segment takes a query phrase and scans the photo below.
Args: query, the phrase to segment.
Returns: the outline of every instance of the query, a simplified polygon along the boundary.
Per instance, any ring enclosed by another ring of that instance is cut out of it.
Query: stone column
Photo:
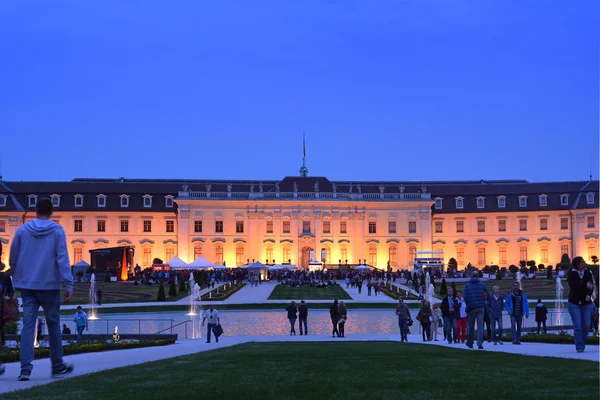
[[[572,220],[572,248],[571,250],[572,254],[571,259],[577,256],[583,256],[587,253],[586,249],[585,236],[585,221],[586,219],[584,214],[581,213],[573,215]]]
[[[178,256],[184,261],[189,263],[193,261],[193,250],[191,250],[190,241],[190,208],[186,205],[179,205],[178,209],[176,229],[177,229],[177,243],[178,241],[177,250]],[[136,251],[136,257],[139,261],[138,255]]]

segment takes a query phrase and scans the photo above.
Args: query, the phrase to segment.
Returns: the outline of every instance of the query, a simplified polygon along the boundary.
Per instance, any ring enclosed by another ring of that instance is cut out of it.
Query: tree
[[[541,264],[540,264],[537,266],[538,270],[545,270],[546,267],[545,266],[542,262]]]
[[[182,293],[186,293],[187,291],[185,280],[186,279],[180,278],[179,292]]]
[[[78,281],[79,282],[81,282],[82,279],[84,274],[83,271],[78,271],[76,274]]]
[[[502,275],[500,271],[497,271],[496,274],[496,280],[502,280]]]
[[[445,278],[443,278],[441,283],[440,294],[442,296],[443,296],[447,295],[448,291],[447,288],[447,284]]]
[[[448,265],[448,269],[454,271],[452,272],[456,272],[457,268],[457,262],[455,258],[450,258],[447,265]]]
[[[158,294],[157,301],[166,301],[165,291],[164,286],[161,282],[160,284]]]
[[[591,262],[592,260],[593,264],[598,264],[599,260],[598,256],[594,255],[591,256]]]
[[[552,279],[553,277],[552,270],[553,272],[553,268],[550,264],[550,266],[548,266],[547,271],[547,277],[548,279]]]
[[[104,282],[106,283],[110,283],[111,281],[111,273],[109,272],[108,271],[105,275],[105,277]]]
[[[169,296],[171,297],[175,297],[177,296],[177,292],[175,282],[176,281],[172,280],[171,281],[169,289]]]
[[[519,260],[519,266],[522,268],[520,269],[526,268],[527,264],[527,261],[523,260],[521,260],[520,262]]]
[[[491,272],[490,267],[491,266],[487,265],[485,266],[484,266],[483,270],[482,268],[483,273],[489,274]]]
[[[529,262],[528,260],[526,264],[531,270],[531,267],[535,267],[536,266],[536,262],[533,260],[529,260]]]
[[[163,260],[159,258],[154,258],[153,260],[153,264],[163,264]]]
[[[570,257],[566,253],[562,255],[560,265],[560,269],[562,270],[566,270],[570,268],[572,266]]]
[[[422,272],[420,282],[420,286],[423,287],[425,286],[425,274],[423,273]]]
[[[451,285],[451,286],[453,290],[454,295],[456,296],[457,290],[456,285],[457,284],[453,281]]]
[[[519,270],[519,268],[518,267],[514,265],[510,265],[509,268],[509,272],[514,274],[518,272]]]

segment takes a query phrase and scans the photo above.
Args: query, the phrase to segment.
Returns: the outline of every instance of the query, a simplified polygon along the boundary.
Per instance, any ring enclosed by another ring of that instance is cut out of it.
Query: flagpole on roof
[[[302,166],[300,170],[300,176],[302,177],[306,177],[308,173],[308,170],[305,165],[306,154],[306,150],[305,133],[303,129],[303,155],[302,162],[303,160]]]

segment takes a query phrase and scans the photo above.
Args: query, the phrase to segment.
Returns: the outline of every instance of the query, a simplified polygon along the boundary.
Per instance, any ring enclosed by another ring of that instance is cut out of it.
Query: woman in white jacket
[[[433,305],[432,310],[431,333],[431,335],[434,341],[438,341],[437,337],[438,333],[438,329],[440,324],[440,320],[442,319],[442,315],[440,305],[441,304],[437,303]]]

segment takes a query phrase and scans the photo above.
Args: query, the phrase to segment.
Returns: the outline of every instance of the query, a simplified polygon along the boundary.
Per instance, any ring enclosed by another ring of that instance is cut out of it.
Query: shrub
[[[163,260],[159,258],[154,258],[153,260],[153,264],[163,264]]]
[[[84,275],[83,271],[78,271],[76,274],[78,281],[78,282],[82,282],[81,281]]]
[[[215,289],[201,296],[200,301],[221,301],[226,299],[246,285],[243,283],[239,283],[230,287],[224,284],[225,288],[223,291],[223,286],[215,288]]]
[[[451,285],[451,288],[452,286],[454,296],[456,296],[457,290],[456,285],[457,284],[453,281]]]
[[[447,295],[448,292],[447,287],[447,283],[445,279],[444,277],[441,282],[440,295],[443,296]]]
[[[91,274],[95,272],[93,268],[90,265],[86,271],[87,274]]]
[[[172,279],[169,290],[169,296],[171,297],[175,297],[177,296],[177,292],[175,283]]]
[[[526,268],[527,264],[527,261],[525,260],[520,260],[519,263],[519,267],[520,265],[521,269]]]
[[[502,280],[502,274],[499,270],[496,274],[496,280]]]
[[[425,286],[425,274],[423,273],[422,272],[420,282],[420,286],[423,287]]]
[[[594,264],[598,264],[599,260],[598,256],[594,255],[592,255],[591,258],[592,263]]]
[[[534,260],[530,260],[526,262],[526,265],[531,268],[531,267],[535,267],[536,266],[536,262]]]
[[[539,268],[534,265],[530,267],[530,271],[533,273],[535,273],[538,269]]]
[[[529,333],[522,336],[521,339],[522,342],[535,342],[540,343],[563,344],[574,344],[574,340],[573,336],[564,332],[560,332],[557,334],[542,334],[538,335],[534,333]],[[586,344],[591,345],[599,345],[600,338],[596,336],[588,336]],[[510,334],[502,337],[502,341],[512,341]]]
[[[541,264],[540,264],[537,266],[538,270],[545,270],[546,267],[545,266],[542,262]]]
[[[560,265],[560,270],[566,270],[570,268],[572,264],[571,263],[570,256],[569,258],[568,254],[563,254],[561,258]]]
[[[111,281],[111,273],[109,272],[108,271],[105,275],[105,277],[104,282],[106,283],[110,283]]]
[[[164,286],[161,282],[160,284],[158,294],[157,301],[166,301],[165,291]]]
[[[547,269],[547,277],[548,279],[552,279],[553,277],[553,269],[552,265],[549,265]]]
[[[185,279],[181,278],[180,277],[179,293],[186,293],[187,291],[187,289]]]
[[[514,274],[518,272],[518,267],[514,265],[510,265],[509,268],[509,272]]]

